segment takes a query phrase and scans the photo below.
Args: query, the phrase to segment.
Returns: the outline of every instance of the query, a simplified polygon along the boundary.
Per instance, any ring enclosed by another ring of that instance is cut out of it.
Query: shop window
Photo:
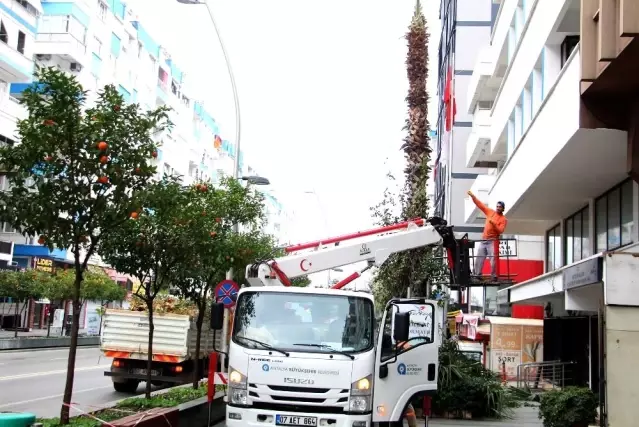
[[[633,236],[632,232],[634,224],[633,217],[633,181],[627,180],[615,187],[596,200],[595,210],[596,212],[596,250],[599,252],[607,250],[613,250],[633,242]]]
[[[561,233],[561,229],[559,224],[546,232],[546,271],[554,271],[562,266],[562,262]]]
[[[591,255],[589,234],[590,234],[589,212],[588,207],[586,207],[565,220],[565,239],[566,265],[585,259]]]

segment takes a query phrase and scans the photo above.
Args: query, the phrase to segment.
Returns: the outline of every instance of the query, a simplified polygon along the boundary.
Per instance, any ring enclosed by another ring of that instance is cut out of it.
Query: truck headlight
[[[373,375],[371,374],[352,383],[350,392],[349,407],[349,411],[354,412],[367,412],[371,410],[371,401],[373,385]]]
[[[229,377],[229,389],[228,393],[229,399],[229,403],[233,404],[242,405],[248,405],[247,376],[232,367],[231,366]]]

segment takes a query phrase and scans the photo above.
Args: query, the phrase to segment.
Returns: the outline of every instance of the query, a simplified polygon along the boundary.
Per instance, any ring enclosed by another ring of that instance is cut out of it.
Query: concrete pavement
[[[68,349],[53,349],[23,352],[0,352],[0,412],[6,411],[27,412],[33,413],[40,417],[54,417],[59,415],[64,389],[68,353]],[[110,378],[104,376],[103,372],[109,368],[112,359],[102,357],[98,348],[78,348],[77,353],[73,400],[77,407],[84,411],[96,409],[102,405],[132,395],[114,392]],[[143,393],[145,383],[141,383],[137,394]],[[78,414],[75,409],[71,414]]]

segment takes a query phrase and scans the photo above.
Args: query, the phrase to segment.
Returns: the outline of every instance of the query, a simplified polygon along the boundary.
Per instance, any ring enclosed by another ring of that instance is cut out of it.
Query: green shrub
[[[518,406],[521,400],[526,400],[528,395],[520,391],[502,385],[499,375],[485,368],[482,364],[467,357],[460,351],[455,340],[445,340],[439,350],[439,363],[438,392],[433,398],[433,410],[440,414],[446,412],[454,414],[460,414],[465,411],[471,412],[474,417],[512,418],[512,409]]]
[[[539,418],[543,420],[544,427],[585,427],[595,422],[599,402],[596,396],[589,388],[581,387],[567,387],[562,390],[552,390],[545,393],[541,396],[540,403]]]

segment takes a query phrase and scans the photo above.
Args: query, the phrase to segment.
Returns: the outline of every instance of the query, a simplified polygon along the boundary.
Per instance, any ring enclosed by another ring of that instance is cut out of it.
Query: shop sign
[[[55,269],[54,267],[53,260],[44,258],[34,258],[34,269],[40,271],[51,273],[53,273]]]
[[[563,274],[564,289],[567,290],[601,282],[602,281],[603,265],[603,257],[596,257],[565,268]]]

